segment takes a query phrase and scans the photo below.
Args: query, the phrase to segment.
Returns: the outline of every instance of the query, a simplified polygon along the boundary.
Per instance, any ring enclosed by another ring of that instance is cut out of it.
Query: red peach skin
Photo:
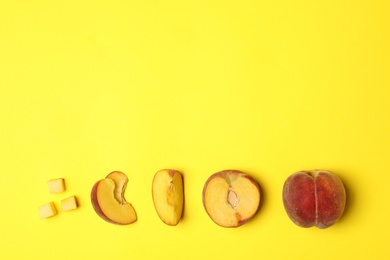
[[[297,225],[304,228],[315,226],[322,229],[327,228],[331,226],[338,221],[343,214],[346,202],[346,194],[344,186],[341,180],[334,174],[328,171],[320,170],[315,170],[313,171],[303,171],[297,172],[288,177],[283,187],[283,203],[287,214],[292,221]]]

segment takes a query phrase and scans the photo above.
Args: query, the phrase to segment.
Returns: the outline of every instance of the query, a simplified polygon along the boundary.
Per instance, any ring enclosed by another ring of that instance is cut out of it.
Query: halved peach
[[[206,182],[203,189],[203,204],[207,213],[215,223],[223,227],[237,227],[242,225],[252,218],[257,212],[260,202],[260,188],[257,182],[249,175],[237,170],[225,170],[211,175]]]

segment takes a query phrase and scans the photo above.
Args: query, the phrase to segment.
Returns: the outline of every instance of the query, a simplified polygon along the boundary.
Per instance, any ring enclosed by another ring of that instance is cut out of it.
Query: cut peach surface
[[[203,204],[207,213],[214,222],[219,225],[225,227],[237,227],[244,224],[256,214],[260,203],[260,188],[256,181],[247,174],[236,170],[227,170],[212,174],[206,182],[203,189]]]
[[[64,179],[62,178],[58,178],[56,179],[52,179],[47,182],[48,184],[49,192],[53,194],[60,193],[64,192],[65,190],[65,186]]]
[[[92,189],[91,194],[91,200],[93,207],[95,211],[100,217],[108,222],[115,224],[124,225],[133,223],[137,220],[137,216],[135,211],[132,205],[126,201],[123,195],[127,182],[127,177],[124,173],[120,172],[114,172],[109,174],[106,178],[96,182]]]
[[[74,196],[72,196],[65,199],[61,200],[61,210],[64,211],[68,211],[76,209],[78,207],[76,197]]]
[[[178,224],[182,216],[184,204],[184,198],[183,179],[181,173],[175,170],[164,169],[166,170],[161,170],[156,173],[153,179],[152,186],[152,195],[154,206],[158,215],[163,222],[168,225],[174,226]]]
[[[53,202],[50,202],[46,204],[39,207],[39,213],[40,219],[48,218],[49,217],[53,216],[57,214],[57,211]]]
[[[105,177],[113,180],[115,185],[114,194],[115,199],[121,203],[125,203],[126,201],[124,197],[124,193],[128,182],[128,178],[122,172],[118,171],[113,171]]]

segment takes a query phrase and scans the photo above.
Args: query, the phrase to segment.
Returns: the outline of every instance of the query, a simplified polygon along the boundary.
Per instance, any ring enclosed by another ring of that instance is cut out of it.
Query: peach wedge
[[[132,205],[125,200],[124,194],[128,180],[127,176],[123,173],[119,171],[112,172],[104,179],[97,181],[93,187],[91,193],[91,202],[93,207],[95,211],[101,218],[110,223],[121,225],[125,225],[133,223],[137,220],[137,216],[135,211]]]
[[[179,222],[182,216],[184,204],[184,197],[183,180],[182,176],[180,172],[175,170],[164,169],[157,172],[154,177],[152,184],[152,195],[154,206],[158,215],[163,222],[168,225],[172,226],[176,226]]]

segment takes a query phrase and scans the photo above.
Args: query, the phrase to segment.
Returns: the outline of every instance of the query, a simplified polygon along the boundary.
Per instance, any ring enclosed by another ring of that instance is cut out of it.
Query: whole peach
[[[343,214],[346,202],[346,192],[343,184],[339,177],[331,172],[323,170],[315,170],[311,171],[300,171],[295,173],[288,177],[283,186],[283,203],[287,214],[292,221],[297,225],[301,227],[310,227],[315,226],[322,229],[329,227],[336,223]]]

